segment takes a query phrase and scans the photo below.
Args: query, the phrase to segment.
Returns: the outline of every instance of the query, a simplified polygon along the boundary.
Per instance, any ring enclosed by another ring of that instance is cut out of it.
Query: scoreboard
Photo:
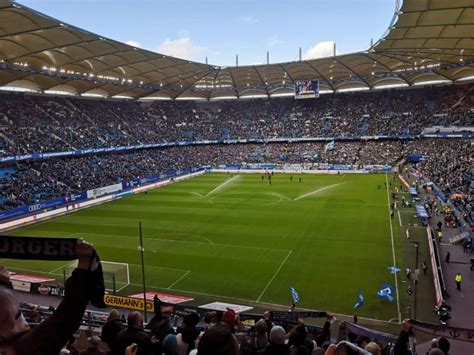
[[[294,83],[295,95],[295,99],[315,98],[319,97],[319,81],[317,80],[301,80],[299,81],[295,81]]]

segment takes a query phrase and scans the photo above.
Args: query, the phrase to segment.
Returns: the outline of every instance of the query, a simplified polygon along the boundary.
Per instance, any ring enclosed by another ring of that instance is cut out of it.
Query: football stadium
[[[41,10],[12,0],[0,1],[0,354],[243,354],[474,354],[474,217],[474,0],[398,0],[385,33],[367,49],[341,55],[333,43],[328,53],[311,59],[300,50],[295,60],[272,62],[268,50],[263,64],[241,64],[221,66],[144,49],[137,43],[124,43],[62,21]],[[132,19],[128,24],[116,22],[116,28],[140,28],[140,21]],[[249,26],[260,21],[252,16],[241,20]],[[288,5],[275,4],[275,13],[283,12]],[[99,8],[103,3],[91,1],[86,6]],[[352,29],[338,23],[347,34]]]

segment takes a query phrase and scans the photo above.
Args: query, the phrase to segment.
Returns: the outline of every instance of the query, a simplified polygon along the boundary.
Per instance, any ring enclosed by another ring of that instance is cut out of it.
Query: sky
[[[18,2],[64,22],[112,39],[161,53],[204,63],[206,56],[210,64],[222,66],[233,66],[238,53],[240,66],[266,63],[266,52],[270,52],[270,63],[296,61],[301,46],[304,59],[332,56],[334,41],[338,54],[352,53],[369,48],[371,38],[376,41],[384,34],[392,18],[395,7],[395,0],[19,0]]]

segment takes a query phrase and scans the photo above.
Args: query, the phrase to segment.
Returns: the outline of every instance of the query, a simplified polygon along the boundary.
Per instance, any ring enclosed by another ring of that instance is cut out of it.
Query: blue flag
[[[395,301],[394,300],[394,297],[391,295],[395,293],[395,290],[393,286],[387,283],[382,283],[380,290],[377,293],[377,294],[380,298],[384,298],[391,302]]]
[[[389,267],[387,269],[391,272],[389,273],[394,274],[400,271],[401,271],[401,269],[394,266]]]
[[[296,288],[291,287],[290,288],[292,299],[295,304],[299,302],[300,298],[300,297],[295,289]]]
[[[353,309],[357,309],[363,306],[364,304],[364,297],[361,290],[359,289],[358,297],[358,301],[357,302],[353,307]]]

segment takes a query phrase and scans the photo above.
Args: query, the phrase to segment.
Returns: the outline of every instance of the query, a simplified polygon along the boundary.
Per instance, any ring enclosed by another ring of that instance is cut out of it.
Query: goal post
[[[114,293],[119,292],[125,288],[130,284],[129,263],[124,263],[108,261],[101,261],[103,272],[104,279],[105,289]],[[65,266],[65,274],[68,278],[77,266],[77,261],[72,261],[69,265]]]

